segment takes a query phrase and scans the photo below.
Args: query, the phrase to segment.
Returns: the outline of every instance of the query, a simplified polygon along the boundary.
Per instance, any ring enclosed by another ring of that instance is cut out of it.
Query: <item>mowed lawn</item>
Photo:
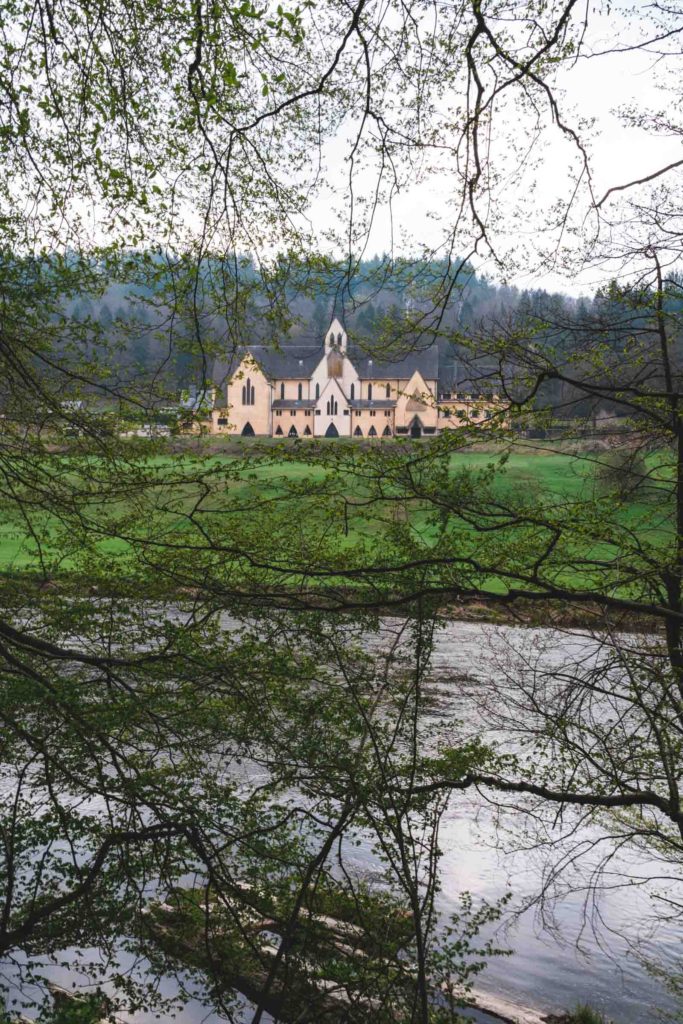
[[[299,461],[290,447],[281,462],[274,451],[272,460],[256,460],[235,474],[231,468],[238,465],[235,455],[214,454],[201,462],[188,453],[175,456],[157,456],[148,460],[148,467],[158,476],[153,498],[158,524],[181,532],[189,527],[184,513],[197,502],[198,486],[174,481],[200,466],[216,471],[215,493],[204,499],[204,511],[223,517],[225,531],[243,515],[256,529],[262,521],[266,530],[274,510],[287,516],[295,529],[306,519],[309,523],[317,507],[323,507],[332,531],[327,534],[343,549],[378,538],[386,525],[388,512],[375,504],[364,505],[365,487],[355,479],[335,476],[326,467]],[[576,458],[562,453],[550,454],[520,451],[510,455],[503,471],[496,474],[494,488],[501,498],[513,497],[531,503],[551,506],[580,502],[594,493],[595,466],[589,454]],[[0,526],[0,572],[37,572],[41,567],[36,544],[26,524],[19,520]],[[642,503],[635,501],[626,505],[621,514],[625,525],[637,529],[639,524],[661,538],[669,534],[663,515],[661,524],[653,524],[652,502]],[[67,552],[60,562],[57,541],[59,524],[47,515],[33,517],[45,541],[50,563],[68,573],[73,561]],[[453,477],[464,470],[479,471],[497,462],[497,454],[489,451],[467,451],[450,455],[449,470]],[[411,506],[406,514],[425,545],[435,536],[429,513]],[[107,538],[106,513],[102,518],[101,551],[113,554],[125,552],[128,544],[119,538]],[[334,509],[345,505],[344,515],[334,519]],[[122,497],[117,510],[125,514],[127,501]],[[98,521],[97,503],[91,510],[93,520]]]

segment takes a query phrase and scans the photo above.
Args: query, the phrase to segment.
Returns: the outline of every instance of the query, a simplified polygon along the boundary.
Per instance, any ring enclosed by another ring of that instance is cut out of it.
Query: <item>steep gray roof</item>
[[[427,348],[409,352],[401,359],[386,361],[356,350],[350,350],[349,357],[361,379],[409,379],[417,369],[425,380],[434,380],[438,378],[439,360],[438,346],[434,344]]]
[[[286,346],[278,350],[262,345],[250,345],[234,351],[230,359],[217,359],[214,364],[212,378],[218,384],[222,384],[236,370],[245,354],[250,353],[270,379],[309,378],[325,353],[322,346]],[[417,369],[425,380],[434,380],[438,378],[439,362],[438,348],[435,344],[427,348],[407,353],[402,359],[384,360],[373,357],[361,350],[351,349],[348,353],[348,357],[356,369],[361,379],[409,379]]]
[[[309,377],[323,356],[323,349],[319,346],[287,346],[279,350],[263,345],[250,345],[233,352],[231,359],[216,359],[213,369],[213,380],[220,385],[235,371],[246,354],[250,353],[270,379],[289,379],[299,377]]]

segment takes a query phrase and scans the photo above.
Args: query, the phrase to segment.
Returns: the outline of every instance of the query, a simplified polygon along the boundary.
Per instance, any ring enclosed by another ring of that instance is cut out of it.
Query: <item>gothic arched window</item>
[[[388,383],[386,386],[386,398],[389,399],[390,397],[391,392],[390,391],[390,386]]]
[[[302,400],[302,383],[298,383],[298,400]]]
[[[284,383],[281,383],[280,388],[280,398],[282,401],[285,397],[285,387]]]
[[[373,388],[372,383],[368,384],[368,400],[372,400],[373,394]]]
[[[351,383],[350,388],[350,399],[353,400],[355,399],[355,383]]]
[[[318,400],[320,396],[320,384],[316,382],[315,391],[315,396],[316,400]]]

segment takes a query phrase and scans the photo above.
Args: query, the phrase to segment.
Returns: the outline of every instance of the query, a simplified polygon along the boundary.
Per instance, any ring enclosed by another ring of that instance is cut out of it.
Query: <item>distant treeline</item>
[[[226,265],[208,261],[199,281],[185,268],[157,261],[147,283],[110,283],[97,295],[85,293],[69,301],[68,312],[76,320],[91,327],[100,340],[115,343],[111,348],[112,357],[147,374],[162,371],[181,388],[197,381],[216,355],[248,342],[307,345],[319,345],[334,315],[344,323],[352,342],[364,348],[438,344],[441,350],[442,383],[446,386],[463,374],[462,341],[483,331],[498,331],[501,325],[550,310],[568,317],[580,314],[587,301],[541,290],[522,290],[491,280],[465,264],[456,268],[440,261],[391,261],[384,255],[360,262],[354,268],[330,264],[303,271],[289,266],[265,278],[246,259]]]
[[[199,264],[160,253],[132,253],[121,259],[78,265],[75,259],[31,269],[32,279],[48,278],[54,299],[50,318],[51,334],[72,359],[88,357],[100,365],[104,379],[114,372],[127,385],[170,397],[183,388],[210,380],[214,359],[250,342],[278,345],[319,345],[333,316],[343,321],[353,345],[389,358],[436,343],[440,350],[440,389],[500,391],[525,398],[523,386],[525,351],[548,351],[549,363],[571,365],[583,374],[587,365],[600,365],[599,349],[630,359],[637,348],[644,375],[650,373],[650,349],[656,349],[661,315],[680,323],[683,290],[677,277],[666,283],[662,297],[634,285],[612,284],[584,299],[538,289],[522,290],[492,280],[465,263],[455,266],[444,261],[392,261],[382,255],[350,267],[328,261],[282,261],[268,268],[256,267],[248,258],[208,259]],[[549,374],[533,394],[534,405],[552,410],[553,416],[568,417],[628,412],[627,402],[612,387],[598,400],[579,399],[571,385]],[[26,292],[27,267],[16,262],[11,265],[18,297]],[[675,339],[672,348],[675,373],[683,363]],[[33,285],[36,311],[44,294]]]

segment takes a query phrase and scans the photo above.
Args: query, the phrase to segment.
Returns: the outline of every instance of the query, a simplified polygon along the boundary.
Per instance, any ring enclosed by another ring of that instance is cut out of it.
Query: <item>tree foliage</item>
[[[158,979],[177,973],[179,1001],[200,978],[204,998],[226,1015],[242,1013],[236,992],[249,998],[255,1024],[270,1010],[287,1020],[309,1013],[416,1022],[453,1020],[462,991],[492,947],[475,936],[496,910],[465,905],[450,937],[438,929],[438,826],[450,794],[473,787],[515,798],[550,830],[559,806],[612,830],[612,842],[645,845],[680,875],[683,630],[683,426],[680,403],[679,161],[597,193],[584,126],[564,110],[557,84],[579,61],[598,59],[588,14],[567,3],[350,4],[95,3],[10,0],[0,22],[0,367],[0,499],[5,527],[28,538],[35,575],[5,576],[0,624],[2,759],[0,941],[13,991],[45,974],[47,960],[71,967],[87,955],[87,979],[108,984],[114,1004],[162,1007]],[[471,424],[426,446],[308,447],[305,458],[318,483],[287,476],[274,497],[257,475],[301,458],[301,449],[255,447],[229,463],[201,454],[170,459],[164,444],[121,438],[121,420],[144,420],[185,374],[209,383],[212,358],[241,344],[253,328],[276,344],[293,325],[292,303],[332,280],[331,305],[361,309],[392,282],[411,303],[366,320],[394,352],[438,340],[458,353],[473,383],[495,387],[507,404],[490,425],[491,464],[476,472],[458,469],[457,453],[478,438]],[[479,694],[486,723],[516,727],[513,749],[470,735],[425,736],[423,715],[436,615],[445,602],[515,603],[592,611],[598,657],[559,669],[514,664]],[[593,436],[600,408],[614,414],[639,442],[655,501],[632,512],[622,494],[586,489],[571,505],[504,485],[507,454],[525,428],[561,431],[570,463],[605,461]],[[453,322],[446,315],[477,260],[487,256],[503,277],[520,266],[596,266],[615,280],[588,305],[530,293],[480,326],[471,312]],[[375,224],[407,189],[450,182],[437,236],[361,266]],[[543,234],[535,252],[512,251],[510,229],[541,205],[529,181],[549,131],[568,145],[568,188],[536,226]],[[675,68],[678,13],[656,4],[621,38],[618,18],[609,50],[633,49]],[[652,137],[681,130],[665,113],[629,110],[622,116]],[[359,839],[372,844],[381,878],[373,886],[349,856]],[[632,616],[656,626],[648,641],[624,643],[619,633]],[[310,218],[318,201],[340,215],[320,232]],[[397,610],[407,618],[380,625],[379,613]]]

